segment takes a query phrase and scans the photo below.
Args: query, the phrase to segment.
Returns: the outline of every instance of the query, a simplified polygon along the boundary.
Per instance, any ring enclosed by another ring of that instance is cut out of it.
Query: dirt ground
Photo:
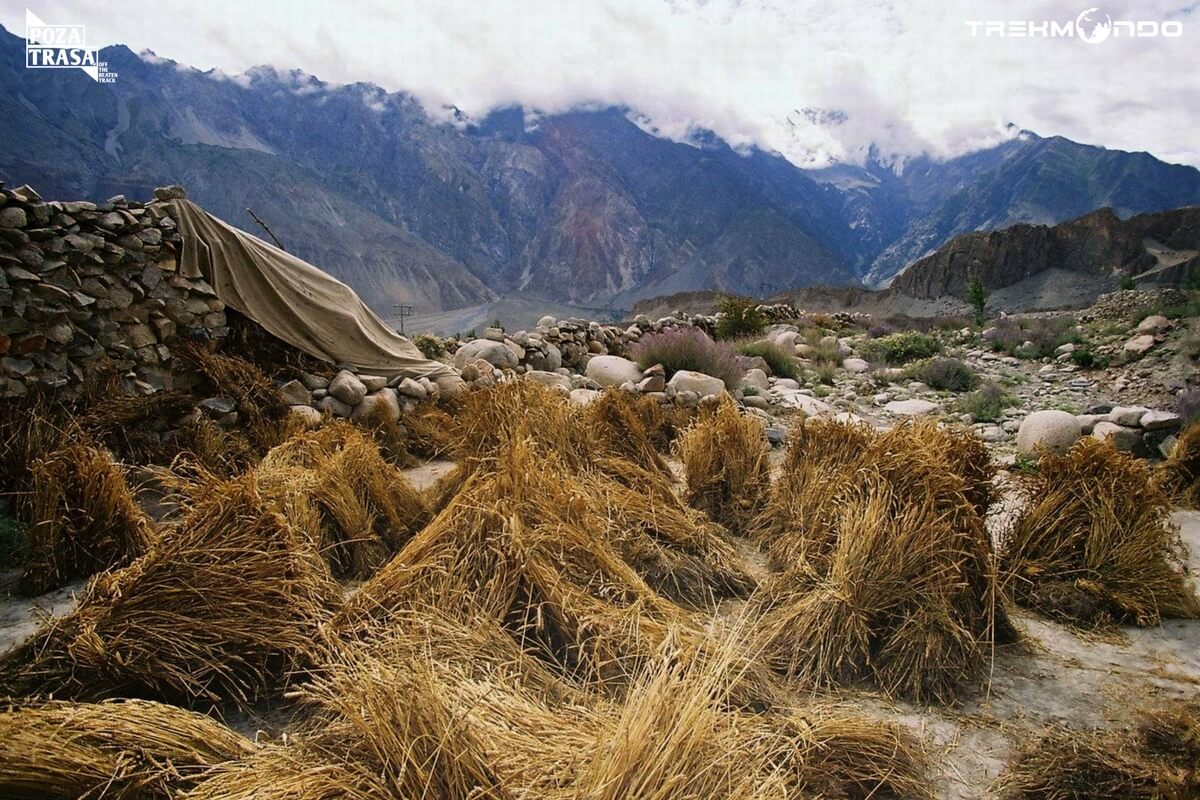
[[[985,797],[1015,749],[1049,723],[1059,723],[1079,727],[1122,725],[1133,721],[1139,711],[1151,703],[1194,695],[1200,687],[1200,621],[1169,621],[1153,629],[1124,629],[1120,635],[1104,638],[1084,636],[1032,614],[1016,610],[1013,618],[1024,635],[1023,643],[996,651],[991,678],[986,688],[952,708],[919,706],[890,700],[870,691],[847,690],[830,699],[906,724],[931,749],[939,798],[958,799]],[[0,652],[8,651],[30,636],[44,617],[69,611],[85,584],[81,581],[35,598],[15,596],[16,572],[0,573]],[[1179,511],[1173,515],[1190,550],[1190,571],[1200,570],[1200,512]],[[423,488],[454,467],[450,461],[434,461],[405,472],[417,487]],[[746,542],[737,543],[752,567],[764,569],[763,558]],[[996,516],[1000,525],[1011,508]]]

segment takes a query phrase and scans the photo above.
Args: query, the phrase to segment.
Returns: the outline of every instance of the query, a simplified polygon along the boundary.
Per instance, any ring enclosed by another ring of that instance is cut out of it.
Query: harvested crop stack
[[[686,472],[687,486],[685,499],[688,504],[704,512],[712,519],[734,532],[745,532],[766,502],[770,486],[768,457],[769,448],[762,423],[754,417],[741,414],[731,401],[724,400],[714,415],[702,419],[684,430],[678,441],[679,452]]]
[[[157,535],[153,524],[137,504],[121,469],[107,453],[86,445],[74,444],[57,449],[34,462],[32,469],[32,490],[28,514],[30,535],[29,556],[22,575],[21,588],[30,594],[39,594],[73,579],[89,576],[107,568],[125,565],[147,552]]]
[[[645,402],[649,401],[656,408],[662,407],[649,398],[636,398],[629,392],[609,390],[585,407],[581,424],[590,434],[595,443],[593,450],[596,455],[621,458],[647,469],[669,476],[670,472],[652,438],[647,422],[654,423],[660,421],[661,411],[657,417],[647,410]]]
[[[143,557],[124,568],[94,578],[73,614],[52,620],[25,651],[6,664],[7,680],[24,689],[87,698],[127,695],[150,695],[188,702],[229,700],[243,704],[277,687],[288,670],[307,662],[314,648],[314,635],[340,596],[312,545],[263,500],[250,476],[212,485],[202,499]]]
[[[990,544],[983,522],[966,492],[967,485],[938,448],[929,446],[920,428],[900,427],[880,436],[861,428],[806,423],[798,434],[796,448],[754,533],[776,537],[767,544],[776,562],[788,559],[786,569],[769,584],[762,601],[766,613],[761,623],[764,652],[776,668],[814,685],[871,681],[886,692],[919,700],[949,700],[981,674],[993,643],[1013,635],[997,596]]]
[[[1188,798],[1200,796],[1200,708],[1194,703],[1177,703],[1147,713],[1135,731],[1075,731],[1064,728],[1052,728],[1020,751],[999,783],[1005,797],[1035,800],[1158,800],[1166,798]]]
[[[637,678],[621,706],[601,718],[598,739],[580,775],[575,796],[594,798],[662,798],[843,797],[929,797],[924,756],[908,736],[895,727],[815,705],[777,716],[749,715],[729,709],[731,692],[742,660],[734,641],[719,643],[707,659],[688,658],[670,641]]]
[[[1143,626],[1157,625],[1162,617],[1196,617],[1200,606],[1185,577],[1180,539],[1170,520],[1171,503],[1144,463],[1094,439],[1082,439],[1065,455],[1043,457],[1038,471],[1025,488],[1025,507],[1000,546],[1000,569],[1007,590],[1021,603],[1068,623],[1092,627],[1128,622]]]
[[[1200,422],[1191,425],[1181,434],[1170,456],[1162,466],[1159,476],[1159,482],[1175,502],[1190,508],[1200,508]]]
[[[7,797],[72,797],[170,798],[195,783],[206,768],[254,752],[252,742],[206,716],[159,703],[133,700],[89,705],[58,701],[35,703],[0,712],[0,795]]]
[[[179,390],[166,390],[145,395],[126,392],[114,375],[98,378],[87,385],[78,419],[79,427],[93,440],[102,444],[125,461],[133,463],[168,463],[173,451],[158,433],[172,426],[183,416],[192,410],[195,401],[189,393]]]
[[[298,434],[266,454],[254,472],[259,491],[296,527],[307,534],[329,563],[335,577],[361,579],[369,577],[405,544],[431,517],[425,499],[393,465],[384,459],[376,443],[353,424],[338,421],[311,432]]]
[[[566,672],[581,672],[595,678],[614,678],[623,674],[661,639],[665,623],[683,618],[684,611],[657,595],[600,535],[607,523],[597,515],[586,486],[552,456],[535,457],[530,441],[518,441],[502,451],[493,469],[475,471],[451,503],[348,601],[334,627],[360,630],[374,620],[385,620],[397,611],[431,604],[459,620],[479,616],[508,624]]]

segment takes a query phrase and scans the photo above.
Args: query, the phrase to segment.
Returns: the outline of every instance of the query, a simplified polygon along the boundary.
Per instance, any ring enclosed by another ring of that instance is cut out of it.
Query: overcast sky
[[[368,2],[309,2],[305,0],[160,0],[121,2],[30,0],[28,7],[46,23],[84,23],[90,46],[121,43],[203,69],[216,68],[235,75],[256,64],[302,69],[332,83],[367,81],[413,94],[433,113],[450,103],[478,118],[495,107],[517,104],[551,113],[586,104],[622,104],[636,109],[661,135],[684,139],[693,127],[709,128],[733,143],[778,151],[802,166],[859,159],[873,142],[886,153],[952,155],[997,142],[1009,121],[1043,135],[1060,135],[1113,148],[1150,151],[1163,160],[1200,165],[1200,1],[1140,0],[1101,7],[1114,20],[1182,21],[1182,38],[1111,38],[1097,45],[1070,38],[971,38],[968,20],[1072,20],[1090,4],[1052,1],[963,2],[808,0],[376,0]],[[23,36],[25,3],[1,0],[0,23]],[[845,122],[814,124],[799,109],[845,112]]]

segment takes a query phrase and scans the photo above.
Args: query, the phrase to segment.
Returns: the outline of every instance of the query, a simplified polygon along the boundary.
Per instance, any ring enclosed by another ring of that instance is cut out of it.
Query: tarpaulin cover
[[[318,268],[215,217],[185,198],[163,204],[178,225],[182,240],[181,264],[185,270],[196,269],[209,281],[220,301],[256,322],[278,338],[319,359],[347,366],[358,372],[375,375],[438,378],[458,375],[452,368],[424,357],[410,341],[397,333],[364,304],[352,289]]]

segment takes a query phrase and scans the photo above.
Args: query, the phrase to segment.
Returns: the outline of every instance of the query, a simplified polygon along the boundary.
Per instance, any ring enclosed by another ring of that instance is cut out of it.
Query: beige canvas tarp
[[[184,268],[197,268],[225,304],[253,320],[275,336],[317,358],[346,366],[362,373],[385,376],[426,377],[433,379],[458,376],[452,368],[424,357],[412,343],[389,327],[347,286],[316,267],[209,214],[191,201],[180,199],[163,204],[178,225],[182,240],[181,262]]]

